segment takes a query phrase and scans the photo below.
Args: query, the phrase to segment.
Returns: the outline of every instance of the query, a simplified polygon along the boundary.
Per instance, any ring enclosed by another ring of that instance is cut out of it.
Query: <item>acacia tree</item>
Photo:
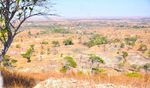
[[[8,50],[16,35],[22,31],[24,30],[20,30],[20,28],[25,21],[29,18],[37,15],[52,15],[54,14],[50,14],[44,10],[48,10],[52,5],[53,4],[47,4],[51,6],[46,7],[48,6],[45,5],[49,2],[47,1],[51,2],[51,0],[0,0],[0,40],[2,47],[1,51],[0,52],[0,59],[1,61]]]

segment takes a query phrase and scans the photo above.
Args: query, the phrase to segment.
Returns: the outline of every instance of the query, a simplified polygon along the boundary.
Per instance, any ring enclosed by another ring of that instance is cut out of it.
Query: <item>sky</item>
[[[150,0],[54,0],[56,4],[57,5],[54,5],[55,12],[62,17],[67,18],[91,18],[108,17],[150,17]]]

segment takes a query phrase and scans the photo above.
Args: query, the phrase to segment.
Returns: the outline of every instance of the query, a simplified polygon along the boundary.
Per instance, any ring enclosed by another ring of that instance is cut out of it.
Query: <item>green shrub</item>
[[[48,42],[46,41],[44,41],[40,44],[48,44]]]
[[[67,56],[63,58],[67,61],[66,62],[65,66],[67,66],[75,68],[77,67],[77,65],[73,58],[69,56]]]
[[[128,56],[128,52],[124,51],[122,51],[122,57],[125,58]]]
[[[14,66],[12,65],[14,64],[18,61],[14,59],[11,59],[9,55],[5,55],[4,58],[1,63],[2,65],[8,67],[6,66],[10,67]]]
[[[59,47],[60,45],[59,41],[52,41],[53,46],[55,47]]]
[[[126,76],[131,77],[141,77],[141,74],[137,72],[131,72],[126,74],[128,75]]]
[[[138,50],[138,51],[142,51],[143,53],[148,49],[146,45],[145,44],[141,44]]]
[[[70,39],[67,39],[63,41],[64,45],[73,45],[72,39],[68,38]]]
[[[99,35],[95,35],[91,38],[90,39],[90,40],[84,44],[87,45],[88,47],[92,47],[96,45],[107,44],[108,42],[106,37]]]
[[[104,64],[105,63],[103,59],[100,57],[93,54],[91,54],[89,58],[93,64],[95,62],[103,63]]]
[[[34,53],[35,48],[34,50],[35,45],[33,44],[29,46],[31,47],[31,48]]]
[[[51,32],[56,33],[65,33],[66,34],[70,32],[66,29],[58,27],[59,28],[55,28],[51,30]]]
[[[65,62],[64,66],[60,69],[60,72],[65,72],[69,69],[78,67],[77,66],[77,64],[72,57],[68,56],[67,56],[65,57],[64,58]]]
[[[27,62],[31,62],[31,59],[30,59],[32,55],[33,51],[32,47],[30,46],[31,47],[27,49],[27,51],[21,54],[22,57],[27,59]]]
[[[92,68],[92,71],[96,74],[100,73],[105,72],[105,70],[101,68]]]
[[[125,46],[124,42],[123,44],[122,42],[120,45],[120,48],[124,48]]]
[[[143,67],[146,71],[149,69],[150,69],[150,63],[146,63]]]
[[[60,72],[66,73],[68,69],[68,67],[64,66],[60,69]]]
[[[129,45],[134,46],[137,40],[137,37],[127,37],[129,38],[125,38],[124,40],[127,45]]]

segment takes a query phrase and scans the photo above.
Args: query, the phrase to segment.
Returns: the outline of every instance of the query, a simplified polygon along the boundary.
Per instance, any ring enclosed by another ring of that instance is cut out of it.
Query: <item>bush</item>
[[[134,46],[136,41],[137,41],[137,37],[127,37],[129,38],[125,38],[124,40],[127,45],[129,45]]]
[[[59,41],[52,41],[53,46],[55,47],[59,47],[60,45]]]
[[[77,64],[72,57],[68,56],[67,56],[65,57],[64,58],[65,62],[64,66],[60,69],[61,72],[65,72],[69,69],[78,67],[77,66]]]
[[[7,66],[12,67],[13,65],[14,64],[18,61],[14,59],[11,59],[9,55],[5,55],[4,58],[1,63],[3,66]]]
[[[108,42],[106,37],[99,35],[95,35],[86,43],[84,44],[88,46],[88,47],[92,47],[96,45],[107,44]]]
[[[123,51],[122,53],[122,57],[125,58],[128,56],[128,52]]]
[[[59,28],[55,28],[51,30],[51,32],[56,33],[65,33],[65,34],[70,32],[66,29],[58,27]]]
[[[48,42],[46,41],[44,41],[40,44],[48,44]]]
[[[63,41],[64,45],[73,45],[72,39],[67,39]]]
[[[63,66],[60,70],[60,72],[65,72],[63,73],[67,72],[68,68],[69,67]]]
[[[150,63],[146,63],[143,67],[147,72],[148,68],[150,71]]]
[[[145,44],[141,44],[138,50],[138,51],[142,51],[143,53],[147,50],[147,46]]]
[[[66,62],[66,64],[64,65],[75,68],[77,67],[77,65],[73,58],[69,56],[68,56],[64,57],[64,58]]]
[[[27,62],[31,62],[31,59],[30,59],[32,55],[33,51],[33,49],[30,45],[30,48],[27,49],[27,51],[21,54],[22,57],[27,59]]]
[[[101,68],[92,68],[92,71],[96,74],[100,73],[105,72],[105,70]]]
[[[95,62],[103,63],[104,64],[105,63],[103,59],[100,57],[93,54],[91,54],[89,58],[93,64]]]

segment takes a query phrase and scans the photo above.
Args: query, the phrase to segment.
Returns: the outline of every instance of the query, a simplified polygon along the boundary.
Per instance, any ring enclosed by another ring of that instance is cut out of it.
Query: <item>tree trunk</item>
[[[0,60],[1,62],[4,58],[4,57],[8,50],[13,40],[13,38],[12,37],[8,37],[8,39],[3,46],[3,47],[0,53]]]

